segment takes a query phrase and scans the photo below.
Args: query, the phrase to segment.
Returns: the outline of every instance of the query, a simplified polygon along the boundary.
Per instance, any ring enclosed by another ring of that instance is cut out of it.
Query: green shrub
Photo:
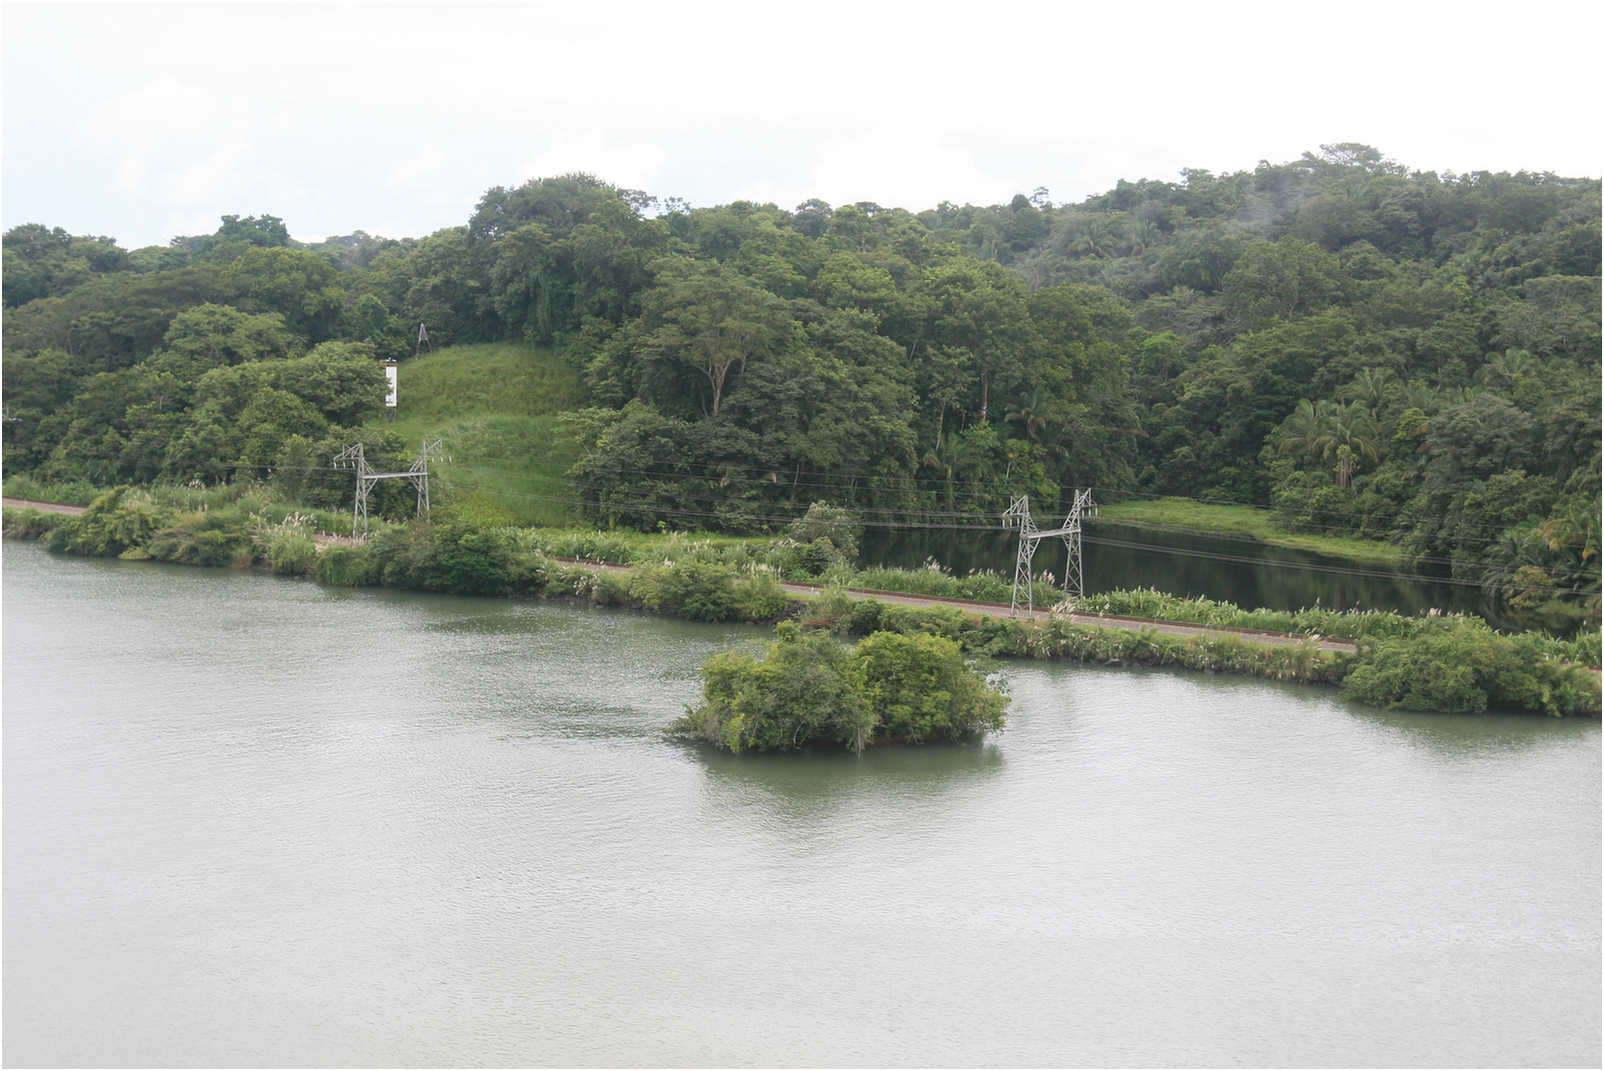
[[[269,548],[267,558],[272,571],[278,575],[307,575],[312,573],[318,554],[314,540],[309,536],[299,532],[286,532],[275,539]]]
[[[879,735],[919,742],[925,739],[959,739],[1003,728],[1006,699],[968,666],[957,643],[944,637],[876,632],[859,642],[851,656],[851,677],[856,691],[877,717]]]
[[[545,555],[536,550],[518,546],[509,530],[500,530],[506,533],[508,545],[507,590],[513,594],[530,595],[542,593],[549,582],[551,566]]]
[[[196,533],[191,554],[184,564],[215,567],[250,564],[250,539],[241,531],[230,532],[221,528],[212,527],[203,529]]]
[[[979,618],[964,617],[964,628],[959,637],[959,642],[965,651],[985,658],[1013,657],[1026,653],[1025,626],[1020,620],[988,616]]]
[[[113,558],[131,548],[143,546],[155,532],[170,521],[172,513],[156,505],[148,493],[120,487],[99,495],[83,514],[66,518],[52,530],[48,546],[54,551]]]
[[[629,591],[627,581],[613,574],[603,572],[592,574],[594,578],[590,596],[596,603],[605,606],[625,606],[629,600]]]
[[[858,529],[847,509],[833,506],[822,500],[811,503],[805,515],[788,526],[786,535],[797,544],[824,544],[822,552],[833,559],[850,563],[856,559],[858,550]]]
[[[213,567],[248,564],[251,558],[252,539],[241,525],[229,523],[227,518],[201,513],[182,514],[171,524],[152,535],[142,548],[150,559],[178,564]]]
[[[726,621],[736,616],[736,598],[733,571],[727,567],[688,560],[676,562],[663,572],[658,591],[659,606],[689,620],[709,622]]]
[[[843,588],[831,586],[815,596],[805,605],[802,621],[805,627],[836,632],[846,631],[851,621],[855,603],[852,597]]]
[[[1567,640],[1558,642],[1551,653],[1555,656],[1579,665],[1597,667],[1601,666],[1601,635],[1598,629],[1580,632]]]
[[[743,621],[754,622],[773,620],[787,613],[792,600],[770,572],[758,572],[737,586],[736,593],[736,608],[738,618]]]
[[[777,548],[774,556],[783,574],[800,578],[814,578],[823,576],[834,567],[843,566],[850,567],[851,561],[827,538],[823,536],[805,543],[787,542]]]
[[[409,585],[431,591],[460,594],[503,595],[513,589],[515,564],[512,541],[505,529],[491,528],[463,521],[435,525],[426,523],[418,524],[408,576]]]
[[[412,573],[415,562],[428,553],[432,543],[432,529],[425,535],[420,524],[385,524],[372,529],[366,543],[380,571],[380,583],[388,586],[405,587],[412,586]],[[430,546],[419,546],[425,540]]]
[[[330,545],[319,554],[314,564],[314,577],[320,583],[342,587],[377,586],[383,582],[384,562],[367,546]]]
[[[3,537],[28,541],[35,540],[48,536],[50,532],[68,519],[71,515],[56,513],[49,513],[32,509],[5,508],[3,512]]]
[[[853,634],[866,635],[881,629],[883,605],[875,599],[866,598],[853,601],[848,612],[847,627]]]
[[[627,577],[627,591],[629,600],[636,605],[649,610],[657,610],[663,608],[661,591],[665,570],[659,567],[642,566],[635,569]]]
[[[953,608],[883,605],[880,616],[880,630],[904,634],[920,633],[937,636],[956,641],[964,631],[966,618],[962,612]]]
[[[539,593],[552,598],[567,598],[574,597],[588,599],[593,597],[595,587],[596,575],[579,568],[565,568],[559,564],[553,565],[548,563]]]

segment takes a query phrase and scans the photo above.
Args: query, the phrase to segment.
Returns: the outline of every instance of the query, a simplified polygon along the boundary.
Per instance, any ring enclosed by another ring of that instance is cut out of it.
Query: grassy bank
[[[1266,544],[1296,549],[1373,565],[1398,566],[1407,561],[1401,551],[1390,543],[1351,537],[1316,535],[1294,532],[1283,526],[1272,511],[1250,506],[1208,504],[1182,498],[1164,498],[1155,500],[1131,501],[1099,506],[1098,520],[1163,529],[1207,532],[1233,536],[1245,536]]]

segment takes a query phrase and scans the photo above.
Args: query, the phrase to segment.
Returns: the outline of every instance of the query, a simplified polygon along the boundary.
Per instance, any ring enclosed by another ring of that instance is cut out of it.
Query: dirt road
[[[86,507],[49,502],[43,502],[11,497],[4,497],[2,501],[4,508],[32,509],[40,512],[74,515],[85,513]]]
[[[1072,614],[1069,618],[1073,624],[1136,631],[1147,629],[1180,637],[1205,636],[1234,637],[1247,642],[1270,646],[1297,646],[1310,638],[1299,635],[1108,615]],[[1030,616],[1024,610],[1012,611],[1007,605],[958,599],[922,596],[866,589],[846,589],[848,595],[856,599],[873,598],[883,603],[920,608],[953,608],[980,616],[1030,618],[1037,621],[1047,620],[1050,612],[1039,608]],[[617,575],[629,573],[631,567],[578,559],[558,558],[566,564]],[[1319,638],[1314,641],[1318,649],[1335,652],[1354,653],[1357,646],[1347,641]],[[785,582],[780,585],[789,594],[806,597],[818,594],[824,589],[817,585]]]

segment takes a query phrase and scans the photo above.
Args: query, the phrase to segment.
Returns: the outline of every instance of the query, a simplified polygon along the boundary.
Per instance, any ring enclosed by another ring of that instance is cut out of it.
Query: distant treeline
[[[1346,144],[1229,175],[1187,170],[1179,181],[1126,182],[1075,205],[1054,205],[1044,189],[992,207],[941,205],[920,213],[868,203],[690,207],[574,174],[488,190],[464,225],[401,242],[357,234],[298,245],[278,218],[226,216],[216,233],[134,251],[30,223],[4,235],[6,470],[56,480],[184,482],[307,470],[378,410],[383,389],[372,359],[409,357],[421,322],[435,345],[512,339],[551,348],[581,373],[590,405],[573,416],[584,447],[571,490],[599,524],[763,530],[820,498],[886,518],[992,516],[1017,492],[1047,511],[1073,487],[1272,505],[1296,527],[1390,539],[1418,559],[1441,559],[1517,611],[1598,616],[1600,492],[1600,181],[1548,175],[1413,172],[1366,146]]]

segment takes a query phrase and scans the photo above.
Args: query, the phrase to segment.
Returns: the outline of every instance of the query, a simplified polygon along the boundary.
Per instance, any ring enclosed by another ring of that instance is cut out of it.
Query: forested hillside
[[[1013,493],[1027,492],[1045,513],[1073,487],[1270,505],[1302,528],[1388,538],[1418,558],[1439,558],[1517,608],[1559,599],[1598,607],[1600,487],[1600,181],[1548,175],[1415,173],[1362,145],[1342,145],[1250,171],[1130,182],[1074,205],[1053,205],[1045,189],[990,207],[943,205],[925,211],[809,201],[791,210],[742,202],[697,209],[574,174],[488,190],[464,225],[402,242],[357,233],[310,246],[292,242],[281,219],[226,216],[217,232],[138,250],[29,223],[4,235],[4,460],[7,473],[107,483],[304,477],[358,432],[377,447],[400,448],[376,426],[384,387],[375,358],[410,357],[420,322],[435,346],[517,340],[548,347],[569,364],[587,397],[570,421],[580,447],[568,494],[599,523],[773,529],[819,498],[893,519],[993,520]]]

